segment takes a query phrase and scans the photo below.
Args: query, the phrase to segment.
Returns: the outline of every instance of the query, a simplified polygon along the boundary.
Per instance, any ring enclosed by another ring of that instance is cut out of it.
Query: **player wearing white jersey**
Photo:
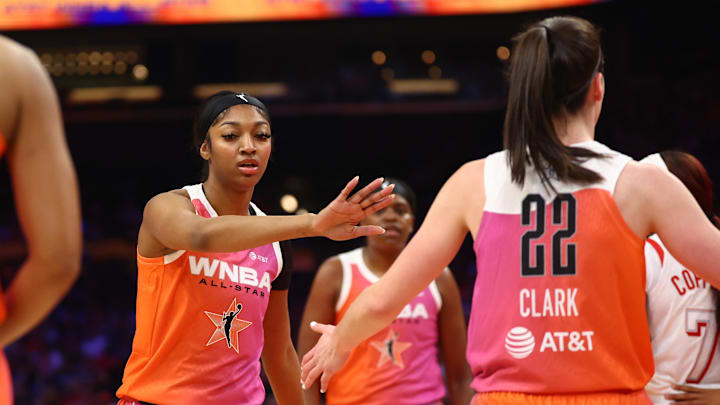
[[[676,401],[697,401],[695,403],[713,403],[706,400],[711,395],[720,395],[720,362],[720,353],[717,349],[720,329],[717,320],[715,297],[718,293],[711,285],[678,262],[667,250],[656,234],[647,240],[645,249],[646,261],[646,284],[648,319],[655,363],[655,374],[645,389],[655,404],[667,404]],[[690,190],[706,214],[712,219],[712,185],[706,171],[697,159],[685,152],[667,151],[649,156],[642,161],[656,164],[675,174]]]

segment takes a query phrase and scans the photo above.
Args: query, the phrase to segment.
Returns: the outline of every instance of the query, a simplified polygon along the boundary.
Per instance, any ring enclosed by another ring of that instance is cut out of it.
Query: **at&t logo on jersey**
[[[544,333],[542,341],[538,352],[588,352],[594,350],[592,338],[595,335],[593,331],[548,331]],[[505,338],[505,347],[509,355],[516,359],[523,359],[529,356],[534,350],[536,344],[534,335],[527,328],[518,326],[511,329],[507,334]]]
[[[251,251],[249,254],[250,259],[254,261],[258,260],[264,263],[268,263],[268,258],[264,256],[256,254],[256,253]]]
[[[505,347],[511,357],[518,359],[522,359],[528,357],[533,352],[535,345],[535,341],[534,337],[530,331],[523,327],[513,327],[507,334],[505,341]]]

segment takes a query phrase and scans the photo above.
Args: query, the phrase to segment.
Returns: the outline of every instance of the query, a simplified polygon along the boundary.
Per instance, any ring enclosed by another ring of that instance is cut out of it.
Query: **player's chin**
[[[405,245],[408,238],[397,235],[387,235],[387,232],[377,236],[383,248],[394,249],[402,249]]]
[[[261,170],[256,173],[249,174],[241,173],[236,174],[234,177],[235,182],[239,185],[243,187],[253,187],[259,183],[262,178],[264,174],[264,170]]]

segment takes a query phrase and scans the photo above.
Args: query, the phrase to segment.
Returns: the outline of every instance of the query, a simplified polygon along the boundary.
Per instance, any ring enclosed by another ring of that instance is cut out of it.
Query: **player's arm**
[[[298,337],[298,353],[301,357],[310,350],[317,342],[319,335],[310,329],[310,321],[326,324],[332,324],[335,320],[335,306],[338,300],[343,280],[342,265],[339,257],[332,257],[324,262],[320,267],[316,275],[308,298],[306,303]],[[311,387],[306,387],[305,398],[307,405],[320,405],[319,384],[315,384]]]
[[[195,215],[193,206],[186,196],[176,191],[159,194],[146,203],[139,239],[141,254],[146,241],[148,245],[158,244],[170,250],[189,250],[211,252],[228,252],[244,250],[264,245],[273,242],[311,236],[325,236],[338,241],[383,232],[382,228],[375,226],[354,226],[366,215],[390,205],[391,199],[392,187],[387,187],[375,193],[371,193],[382,184],[382,179],[377,179],[350,197],[350,193],[358,183],[357,177],[349,182],[337,198],[318,214],[283,216],[252,216],[224,215],[213,218],[205,218]]]
[[[446,268],[436,280],[437,287],[442,298],[442,305],[438,319],[440,353],[445,367],[447,384],[450,401],[451,405],[466,405],[471,403],[474,392],[470,386],[472,378],[469,366],[465,358],[467,335],[464,315],[460,295],[457,284],[450,270]]]
[[[682,393],[665,394],[665,399],[673,401],[673,403],[684,403],[702,405],[716,405],[720,404],[720,389],[712,389],[700,388],[688,385],[678,384],[673,384],[673,389],[680,391]]]
[[[643,235],[657,233],[668,250],[679,262],[716,287],[720,286],[720,232],[705,215],[692,195],[678,179],[662,169],[650,164],[629,163],[617,184],[619,188],[624,180],[627,191],[631,190],[637,206],[638,218],[641,222],[635,221],[635,229],[640,229]]]
[[[82,247],[80,208],[76,175],[65,139],[58,99],[50,79],[37,57],[28,49],[18,48],[13,56],[15,62],[10,71],[3,72],[4,77],[10,84],[2,91],[16,91],[20,107],[18,119],[8,145],[8,161],[18,219],[27,243],[28,256],[6,292],[7,317],[0,327],[0,349],[18,339],[43,319],[57,304],[70,288],[79,273]]]
[[[297,354],[292,344],[287,300],[288,290],[273,290],[270,294],[268,306],[263,323],[264,333],[264,345],[261,358],[265,372],[268,378],[278,405],[292,405],[303,404],[303,394],[300,384],[300,369]]]
[[[483,196],[482,183],[478,185],[478,180],[483,178],[483,160],[464,165],[446,182],[433,203],[421,227],[388,271],[380,280],[369,287],[355,300],[336,329],[327,325],[315,325],[314,330],[323,334],[318,343],[303,359],[303,374],[305,385],[310,384],[324,372],[320,388],[325,389],[330,376],[340,369],[354,347],[389,324],[409,301],[423,290],[450,262],[457,252],[469,229],[468,214],[471,210],[482,211],[485,202],[474,197],[479,189]]]

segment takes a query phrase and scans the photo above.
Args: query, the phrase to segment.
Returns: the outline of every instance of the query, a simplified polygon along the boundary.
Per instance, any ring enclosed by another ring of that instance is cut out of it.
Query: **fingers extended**
[[[347,200],[350,202],[355,203],[361,203],[369,194],[380,186],[384,180],[383,178],[377,178],[357,192],[351,197]]]
[[[365,226],[355,226],[352,237],[358,237],[383,234],[386,231],[381,227],[373,225],[369,225]]]
[[[395,198],[395,194],[392,194],[366,207],[363,211],[366,216],[376,212],[389,206]]]
[[[364,199],[361,203],[361,207],[364,209],[373,204],[386,198],[391,195],[394,190],[394,184],[389,186],[388,186]]]
[[[703,392],[703,389],[698,388],[693,386],[681,384],[672,384],[672,387],[677,390],[681,391],[699,393]]]
[[[332,325],[323,324],[312,321],[310,324],[311,329],[316,332],[319,333],[324,333],[331,332],[332,330]]]
[[[317,349],[314,347],[304,355],[302,359],[301,366],[302,367],[304,368],[306,364],[308,364],[313,360],[315,351]]]
[[[347,200],[348,196],[349,196],[351,191],[356,187],[359,181],[359,176],[355,176],[352,180],[350,180],[340,193],[339,198],[343,200]]]
[[[323,372],[320,381],[320,392],[324,394],[327,390],[328,384],[329,384],[330,376],[327,372]]]
[[[307,388],[311,387],[320,375],[322,371],[320,367],[319,366],[315,366],[309,371],[303,381],[305,387]]]
[[[686,401],[700,399],[700,398],[699,394],[695,393],[682,393],[678,394],[666,394],[664,398],[672,400]]]

